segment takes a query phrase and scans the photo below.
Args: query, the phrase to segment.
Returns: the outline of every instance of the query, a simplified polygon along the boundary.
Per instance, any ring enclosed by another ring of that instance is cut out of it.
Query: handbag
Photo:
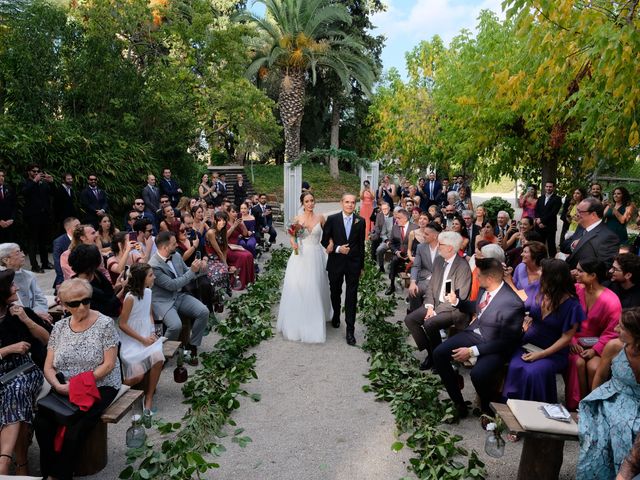
[[[79,407],[71,402],[69,398],[52,390],[45,396],[38,401],[38,408],[48,410],[53,413],[58,424],[68,426],[76,422],[82,413]]]

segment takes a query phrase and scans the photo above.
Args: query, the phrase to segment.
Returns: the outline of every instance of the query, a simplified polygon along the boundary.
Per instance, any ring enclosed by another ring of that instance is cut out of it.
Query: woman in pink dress
[[[227,261],[228,265],[234,266],[240,271],[238,275],[241,283],[240,290],[245,289],[247,285],[255,281],[255,269],[253,255],[247,250],[238,244],[239,236],[247,236],[248,232],[242,220],[238,217],[238,213],[234,206],[230,206],[228,211],[227,236],[228,244]]]
[[[601,284],[606,278],[606,267],[602,261],[590,259],[580,262],[575,269],[577,283],[576,288],[577,294],[582,307],[587,317],[574,337],[570,348],[569,363],[565,378],[566,388],[566,407],[571,410],[577,410],[579,401],[591,391],[591,386],[605,346],[611,340],[619,336],[614,330],[620,320],[622,309],[620,301],[616,294]],[[587,337],[597,338],[596,343],[590,346],[583,339]]]
[[[365,180],[363,183],[363,188],[360,193],[360,216],[365,219],[366,229],[366,237],[367,239],[370,232],[372,227],[371,222],[371,217],[373,213],[373,204],[375,196],[371,190],[369,181]]]
[[[531,184],[527,189],[519,198],[519,206],[523,209],[522,217],[536,218],[535,209],[537,202],[537,190],[535,186]]]

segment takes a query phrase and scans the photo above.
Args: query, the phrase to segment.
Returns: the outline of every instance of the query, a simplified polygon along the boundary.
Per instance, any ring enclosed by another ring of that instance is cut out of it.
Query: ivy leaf
[[[400,451],[404,446],[404,443],[399,441],[397,441],[392,444],[391,449],[396,452]]]

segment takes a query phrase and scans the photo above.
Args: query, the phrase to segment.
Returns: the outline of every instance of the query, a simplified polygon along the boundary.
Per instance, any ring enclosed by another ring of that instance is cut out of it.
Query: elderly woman
[[[25,255],[18,244],[14,243],[4,243],[0,245],[0,268],[10,269],[15,272],[14,282],[18,290],[18,295],[19,301],[23,306],[31,309],[40,317],[51,324],[52,318],[48,311],[48,304],[47,299],[38,285],[35,275],[31,272],[23,269],[25,262]]]
[[[0,376],[26,364],[33,366],[31,370],[17,376],[0,388],[0,475],[7,475],[12,462],[12,456],[15,450],[18,474],[26,474],[28,437],[28,424],[32,424],[35,401],[43,382],[43,376],[40,368],[34,367],[33,363],[43,366],[46,347],[49,337],[49,332],[43,326],[41,319],[30,309],[15,305],[18,299],[13,270],[5,270],[0,273]]]
[[[59,288],[58,293],[61,301],[67,310],[71,312],[71,316],[58,321],[55,325],[50,337],[44,371],[45,377],[55,392],[67,396],[74,387],[74,377],[81,375],[94,381],[100,396],[87,411],[81,413],[80,418],[74,423],[66,427],[62,446],[57,453],[54,445],[59,425],[53,412],[46,409],[39,409],[35,421],[35,430],[40,449],[41,474],[46,478],[71,479],[78,450],[92,428],[99,421],[102,413],[115,398],[121,385],[121,374],[117,359],[118,333],[112,319],[91,308],[93,290],[88,281],[77,278],[64,281]]]

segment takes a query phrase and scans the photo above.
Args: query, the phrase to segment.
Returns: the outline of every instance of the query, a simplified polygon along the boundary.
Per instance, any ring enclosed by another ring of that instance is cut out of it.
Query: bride
[[[320,243],[325,217],[314,214],[315,199],[312,193],[304,192],[300,198],[303,210],[293,221],[303,227],[302,233],[297,239],[290,237],[291,245],[294,251],[289,258],[285,274],[277,323],[277,330],[282,333],[285,339],[307,343],[325,343],[325,325],[332,317],[328,278],[326,270],[327,254]]]

